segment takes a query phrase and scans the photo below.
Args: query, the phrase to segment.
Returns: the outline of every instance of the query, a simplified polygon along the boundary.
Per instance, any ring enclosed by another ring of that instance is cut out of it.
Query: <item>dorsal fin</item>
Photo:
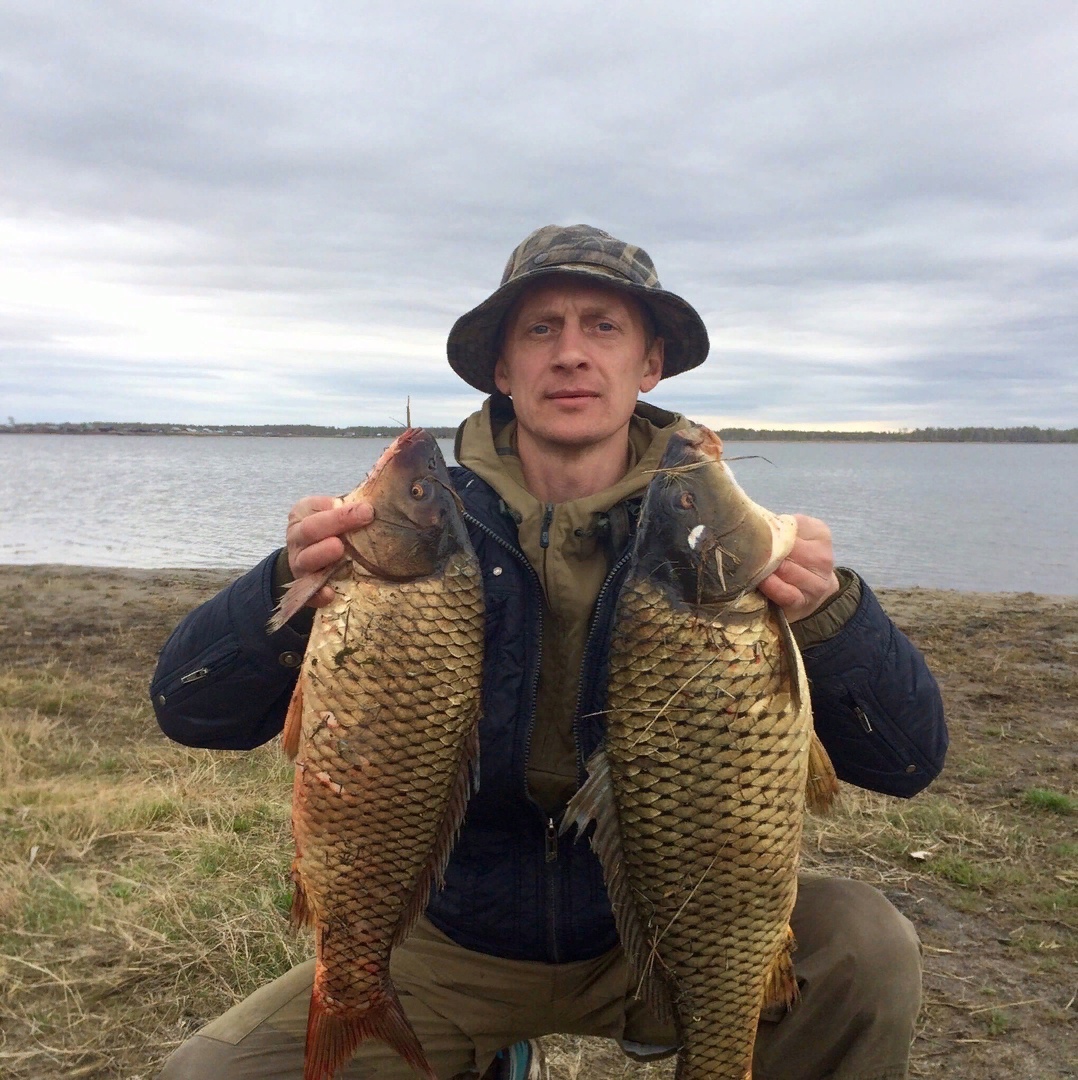
[[[833,765],[825,748],[813,729],[810,742],[808,769],[806,784],[806,803],[808,810],[822,815],[830,810],[838,793],[838,784]],[[778,624],[784,652],[791,667],[791,684],[795,706],[800,714],[802,710],[812,710],[807,677],[800,651],[793,636],[788,620],[780,608],[769,600]]]
[[[646,925],[640,916],[624,865],[621,830],[614,798],[608,755],[601,747],[587,762],[588,778],[567,805],[560,830],[563,835],[575,824],[579,838],[593,821],[596,827],[590,842],[602,866],[605,881],[623,950],[637,981],[637,996],[645,1000],[656,1017],[663,1022],[673,1022],[674,1014],[669,987],[656,964],[657,958],[653,945],[657,929]]]

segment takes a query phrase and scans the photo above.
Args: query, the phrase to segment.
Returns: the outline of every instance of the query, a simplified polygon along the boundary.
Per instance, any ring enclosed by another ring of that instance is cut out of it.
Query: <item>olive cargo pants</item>
[[[802,875],[792,923],[798,945],[794,958],[802,997],[790,1012],[765,1013],[758,1030],[753,1080],[901,1080],[907,1076],[908,1055],[921,993],[919,943],[911,924],[878,892],[863,883]],[[620,949],[588,961],[557,965],[500,959],[462,949],[424,921],[394,955],[391,975],[434,1070],[443,1080],[484,1070],[498,1049],[521,1040],[554,1033],[602,1036],[651,1047],[673,1045],[674,1032],[659,1025],[632,996],[632,982]],[[255,992],[181,1045],[167,1062],[158,1080],[297,1080],[302,1077],[305,1035],[314,961],[309,961]],[[339,1074],[340,1080],[415,1080],[413,1071],[384,1044],[370,1040]]]

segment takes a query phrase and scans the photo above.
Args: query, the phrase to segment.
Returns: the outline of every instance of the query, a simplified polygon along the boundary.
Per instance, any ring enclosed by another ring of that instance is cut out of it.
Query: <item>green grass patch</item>
[[[226,869],[234,869],[237,863],[238,851],[233,843],[210,839],[199,842],[195,868],[199,874],[213,877]]]
[[[958,855],[944,854],[931,860],[927,867],[930,873],[945,880],[964,888],[979,888],[985,884],[986,876],[982,868],[967,858]]]
[[[52,933],[78,925],[92,906],[88,900],[62,879],[40,873],[31,875],[21,904],[14,914],[13,925],[25,931],[42,934]]]
[[[114,882],[106,887],[105,892],[109,895],[123,901],[129,900],[135,896],[138,890],[138,884],[133,882],[124,880]]]
[[[1023,801],[1026,806],[1034,810],[1065,815],[1069,815],[1078,811],[1078,799],[1065,793],[1045,788],[1035,788],[1026,791],[1023,797]]]
[[[97,707],[118,697],[116,690],[103,681],[99,682],[79,676],[69,670],[60,670],[56,667],[47,666],[34,669],[16,669],[0,674],[0,708],[13,708],[32,709],[44,715],[57,717],[72,712],[84,712],[86,706]]]
[[[178,799],[168,796],[155,796],[135,804],[124,812],[125,823],[133,828],[144,828],[178,820],[186,811],[184,806]]]
[[[1078,885],[1072,885],[1065,888],[1055,889],[1039,894],[1035,899],[1036,906],[1044,910],[1052,912],[1073,911],[1078,908]]]

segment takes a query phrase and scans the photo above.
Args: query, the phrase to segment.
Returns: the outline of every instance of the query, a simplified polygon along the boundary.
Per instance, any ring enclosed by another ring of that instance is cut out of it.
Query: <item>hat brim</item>
[[[707,330],[695,309],[679,296],[660,288],[637,285],[600,267],[561,265],[539,268],[517,276],[502,286],[483,302],[459,318],[450,331],[447,342],[447,352],[450,366],[461,378],[481,392],[495,393],[494,371],[502,322],[517,297],[540,278],[555,275],[578,278],[592,285],[601,285],[629,293],[639,300],[652,314],[657,335],[664,340],[663,379],[697,367],[707,357],[710,346]]]

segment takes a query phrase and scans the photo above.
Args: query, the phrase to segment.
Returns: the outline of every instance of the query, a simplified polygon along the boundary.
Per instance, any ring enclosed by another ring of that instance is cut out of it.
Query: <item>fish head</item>
[[[408,429],[384,452],[363,483],[342,502],[368,501],[373,507],[375,516],[371,524],[344,535],[346,554],[368,573],[388,581],[412,580],[437,573],[454,552],[471,550],[459,499],[454,490],[443,457],[435,439],[423,429]]]
[[[665,579],[685,602],[701,605],[730,602],[751,589],[777,568],[793,547],[798,527],[793,517],[776,515],[752,501],[737,483],[722,455],[722,440],[711,430],[697,425],[673,435],[645,495],[633,556],[635,576]]]

